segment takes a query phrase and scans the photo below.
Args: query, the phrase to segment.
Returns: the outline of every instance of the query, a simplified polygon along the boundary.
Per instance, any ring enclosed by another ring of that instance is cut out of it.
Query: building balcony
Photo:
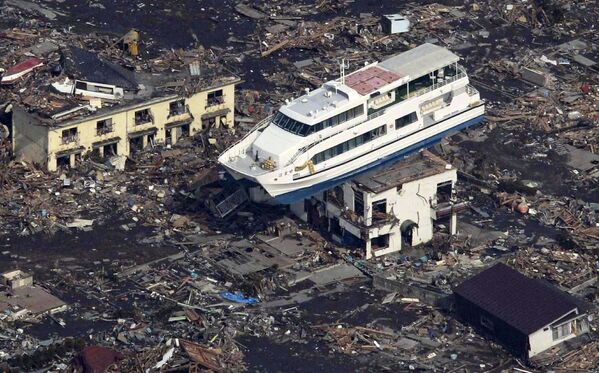
[[[96,134],[98,135],[96,136],[103,136],[110,133],[114,132],[114,126],[110,125],[110,126],[103,127],[101,128],[97,128]]]
[[[340,218],[344,220],[358,229],[363,231],[375,228],[379,228],[389,224],[393,224],[399,221],[396,217],[390,214],[374,212],[372,218],[368,219],[358,215],[354,211],[350,210],[346,210],[341,212]]]
[[[469,202],[465,201],[466,202],[446,202],[440,203],[431,207],[431,215],[434,220],[445,218],[455,213],[459,213],[464,211],[469,207]]]
[[[79,135],[71,135],[67,136],[63,136],[61,137],[61,141],[60,143],[61,147],[65,148],[79,145],[80,141]]]

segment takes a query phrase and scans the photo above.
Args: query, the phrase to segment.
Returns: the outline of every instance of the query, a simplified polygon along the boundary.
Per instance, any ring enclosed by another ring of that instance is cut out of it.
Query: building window
[[[562,339],[572,334],[571,323],[567,323],[562,325],[555,327],[552,328],[552,332],[553,340],[557,340]]]
[[[96,127],[98,137],[99,136],[109,133],[113,131],[113,125],[112,120],[113,119],[110,118],[103,120],[97,122]]]
[[[385,198],[385,200],[381,200],[373,202],[372,205],[372,218],[375,222],[376,221],[386,220],[388,216],[387,213],[387,202]]]
[[[371,239],[371,247],[373,251],[389,248],[389,234],[383,234],[385,235],[381,235],[378,237]]]
[[[437,186],[437,190],[436,195],[437,203],[443,203],[448,202],[451,200],[453,187],[452,186],[452,181],[446,181],[448,182],[438,183]]]
[[[354,191],[354,209],[355,213],[359,216],[364,216],[364,205],[363,192],[359,191]]]
[[[170,101],[169,108],[169,116],[174,116],[181,115],[185,113],[185,101],[186,100],[183,99],[171,102]]]
[[[71,128],[62,131],[62,143],[65,144],[76,142],[78,133],[77,128]]]
[[[214,106],[216,106],[224,103],[224,97],[222,89],[220,90],[219,90],[208,93],[207,98],[207,107]]]
[[[398,129],[404,127],[417,121],[417,116],[416,112],[413,112],[409,114],[399,118],[395,120],[395,128]]]
[[[373,202],[372,209],[373,207],[373,213],[380,213],[385,214],[387,213],[386,208],[386,199],[382,200],[381,200]]]
[[[480,320],[480,324],[487,329],[493,331],[494,329],[494,325],[492,321],[490,319],[483,315],[481,315]]]
[[[153,120],[150,110],[151,109],[144,109],[135,112],[135,125],[139,125],[152,122]]]

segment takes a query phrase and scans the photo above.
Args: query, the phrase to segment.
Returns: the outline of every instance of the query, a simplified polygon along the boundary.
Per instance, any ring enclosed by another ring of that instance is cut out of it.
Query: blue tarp
[[[234,293],[230,292],[221,292],[220,295],[223,299],[238,303],[252,304],[260,302],[257,298],[249,297],[244,296],[243,294],[238,292]]]

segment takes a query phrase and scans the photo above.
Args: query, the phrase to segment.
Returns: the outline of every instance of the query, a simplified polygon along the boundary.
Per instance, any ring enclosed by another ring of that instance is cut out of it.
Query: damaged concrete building
[[[74,167],[80,158],[91,153],[100,158],[111,156],[126,156],[151,144],[175,144],[180,137],[189,136],[212,127],[233,125],[235,85],[241,80],[235,75],[201,68],[193,63],[188,70],[176,73],[156,74],[130,71],[118,65],[101,59],[91,52],[72,47],[65,54],[64,71],[60,78],[53,78],[46,92],[39,91],[39,97],[32,96],[24,102],[15,104],[13,110],[13,152],[16,158],[46,166],[50,172],[64,165]]]
[[[467,205],[456,202],[454,190],[457,179],[457,169],[428,151],[422,151],[395,164],[373,170],[311,198],[303,203],[292,205],[291,210],[301,218],[309,223],[325,227],[336,241],[365,250],[366,259],[399,251],[404,247],[414,246],[428,242],[432,239],[435,226],[448,219],[449,233],[455,234],[457,227],[457,213]]]

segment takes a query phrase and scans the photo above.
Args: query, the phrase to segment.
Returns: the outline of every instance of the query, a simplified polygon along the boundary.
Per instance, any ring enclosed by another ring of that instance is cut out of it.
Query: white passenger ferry
[[[225,151],[219,158],[219,162],[237,179],[248,179],[260,185],[280,203],[291,203],[338,184],[342,181],[395,158],[404,156],[434,144],[450,133],[480,122],[484,114],[484,105],[477,90],[473,88],[463,67],[458,64],[459,57],[446,49],[432,44],[425,44],[379,63],[368,65],[348,75],[326,83],[321,87],[287,103],[274,115],[261,122],[241,140]]]

